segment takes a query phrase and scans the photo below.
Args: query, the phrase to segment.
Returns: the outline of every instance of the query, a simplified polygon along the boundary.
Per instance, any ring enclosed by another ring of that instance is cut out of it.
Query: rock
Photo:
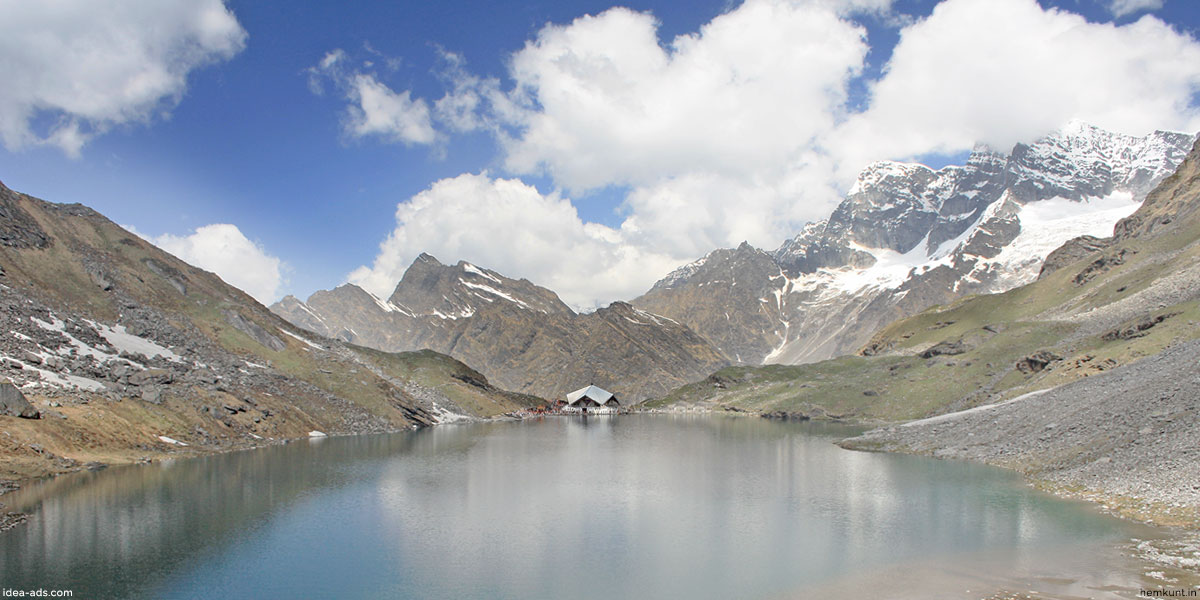
[[[776,411],[760,414],[762,418],[777,420],[789,420],[806,421],[810,419],[809,415],[799,412],[788,412],[781,410],[776,410]]]
[[[286,348],[286,344],[277,337],[271,334],[264,328],[255,322],[245,318],[239,313],[227,309],[224,313],[227,322],[231,324],[234,328],[248,336],[260,344],[270,349],[278,352],[282,351]]]
[[[21,354],[22,360],[28,363],[35,365],[39,365],[43,363],[43,360],[41,356],[32,352],[28,350],[24,350]]]
[[[971,349],[969,346],[960,340],[956,341],[946,341],[940,342],[920,353],[919,356],[926,359],[941,355],[956,355],[964,353]]]
[[[1100,252],[1111,246],[1114,242],[1112,238],[1098,238],[1091,236],[1085,235],[1068,241],[1047,256],[1038,275],[1039,280],[1058,270],[1092,254]]]
[[[140,396],[143,401],[158,405],[162,403],[162,390],[160,387],[151,385],[152,386],[143,386],[140,391]]]
[[[41,415],[38,410],[31,405],[20,390],[16,386],[9,382],[0,383],[0,415],[14,416],[27,419],[39,419]]]
[[[1122,249],[1109,255],[1103,256],[1090,263],[1081,270],[1072,281],[1077,285],[1083,285],[1090,281],[1099,275],[1115,267],[1123,264],[1125,256],[1135,253],[1132,249]]]
[[[1146,317],[1136,322],[1107,332],[1100,337],[1104,341],[1127,340],[1147,335],[1147,331],[1162,322],[1179,313],[1171,313],[1150,317]]]
[[[18,194],[0,184],[0,245],[12,248],[45,248],[51,245],[51,240],[33,217],[18,205]]]
[[[148,269],[165,280],[182,295],[187,295],[186,276],[177,269],[154,258],[146,258],[141,261]]]
[[[1043,350],[1034,353],[1019,360],[1015,366],[1022,374],[1030,374],[1042,371],[1051,363],[1062,359],[1062,357],[1050,351]]]
[[[170,370],[160,369],[149,369],[128,375],[128,384],[135,386],[148,386],[171,383],[174,379],[173,375]]]

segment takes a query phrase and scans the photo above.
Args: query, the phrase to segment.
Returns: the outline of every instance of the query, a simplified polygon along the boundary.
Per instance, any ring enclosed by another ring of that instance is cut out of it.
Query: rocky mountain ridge
[[[595,384],[615,392],[626,402],[638,401],[702,377],[727,363],[719,352],[685,326],[620,302],[587,314],[576,314],[552,292],[523,279],[518,281],[467,262],[445,265],[424,253],[413,262],[389,298],[383,300],[352,284],[314,293],[304,302],[289,296],[271,306],[272,311],[299,326],[324,335],[387,351],[408,351],[426,348],[445,353],[475,367],[503,388],[555,399],[584,385]]]
[[[0,375],[5,407],[0,418],[0,479],[33,476],[73,469],[87,462],[129,462],[171,454],[215,451],[307,436],[311,430],[329,434],[391,431],[433,424],[467,415],[491,416],[526,406],[538,400],[496,389],[483,376],[452,359],[430,353],[386,354],[317,336],[288,324],[239,290],[149,244],[85,206],[47,203],[0,186]]]
[[[855,351],[876,330],[894,320],[965,295],[1000,292],[1035,279],[1047,254],[1068,240],[1084,234],[1105,235],[1117,221],[1133,212],[1148,192],[1181,163],[1196,136],[1160,131],[1140,138],[1108,132],[1076,122],[1030,145],[1019,144],[1007,155],[977,147],[964,165],[934,170],[922,165],[884,161],[868,166],[828,220],[811,224],[771,253],[744,245],[732,250],[718,250],[668,275],[632,304],[689,325],[732,360],[749,364],[811,362]]]

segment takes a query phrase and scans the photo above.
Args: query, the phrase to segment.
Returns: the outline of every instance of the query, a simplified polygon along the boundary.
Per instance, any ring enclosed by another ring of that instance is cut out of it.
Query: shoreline
[[[389,435],[442,426],[469,423],[520,421],[547,415],[531,415],[519,416],[509,413],[486,417],[459,415],[454,419],[418,427],[398,427],[382,430],[328,433],[317,438],[307,434],[301,436],[259,439],[243,444],[240,439],[219,447],[211,447],[192,445],[164,450],[142,450],[135,459],[120,450],[109,456],[110,462],[82,462],[71,459],[71,465],[38,475],[18,478],[0,478],[0,535],[24,523],[29,514],[6,510],[5,496],[22,489],[29,484],[48,482],[61,477],[74,475],[87,471],[100,471],[112,467],[130,467],[154,464],[169,460],[190,459],[263,449],[275,446],[282,446],[306,440],[369,435]]]

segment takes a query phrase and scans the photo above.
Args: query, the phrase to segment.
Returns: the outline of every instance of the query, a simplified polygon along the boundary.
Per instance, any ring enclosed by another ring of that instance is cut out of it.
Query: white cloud
[[[263,304],[269,304],[278,299],[282,278],[281,271],[282,261],[266,252],[263,247],[247,238],[236,225],[229,224],[211,224],[197,228],[191,235],[181,236],[166,234],[155,237],[147,237],[130,228],[126,227],[164,250],[193,265],[217,274],[226,282],[244,291]]]
[[[1200,86],[1200,44],[1149,15],[1126,26],[1090,23],[1077,14],[1041,8],[1034,0],[948,0],[937,6],[930,17],[903,30],[883,78],[874,85],[868,111],[849,120],[828,143],[843,163],[843,180],[872,159],[915,157],[929,152],[958,152],[980,141],[1005,151],[1015,143],[1033,140],[1075,119],[1125,133],[1141,135],[1160,128],[1193,131],[1200,127],[1200,113],[1189,102]]]
[[[842,110],[847,80],[859,71],[867,49],[864,30],[824,7],[776,0],[750,0],[736,9],[715,18],[695,34],[676,37],[666,49],[658,44],[656,21],[648,14],[617,8],[564,25],[549,25],[512,58],[510,74],[515,83],[514,97],[529,109],[516,124],[519,133],[506,144],[505,165],[515,173],[547,172],[569,190],[586,190],[612,184],[655,184],[663,178],[698,172],[739,177],[786,164],[832,127]]]
[[[308,69],[308,85],[313,94],[324,95],[324,81],[329,80],[341,91],[348,103],[343,124],[344,133],[352,138],[380,137],[386,141],[402,143],[406,145],[431,144],[438,138],[432,123],[430,107],[424,99],[413,99],[409,91],[396,92],[381,82],[373,72],[364,72],[349,65],[351,60],[343,49],[336,49],[327,53],[318,64]],[[375,61],[365,61],[362,66],[369,69]],[[367,45],[368,50],[379,55]]]
[[[565,302],[579,308],[592,308],[599,299],[627,298],[639,294],[678,263],[681,258],[652,253],[622,242],[620,233],[603,225],[583,223],[571,202],[555,194],[546,195],[516,179],[492,179],[486,174],[467,174],[441,180],[396,208],[396,228],[382,244],[372,267],[359,267],[348,279],[380,297],[389,297],[405,269],[423,251],[450,263],[462,259],[498,271],[510,277],[525,278],[558,292]]]
[[[187,74],[203,65],[232,57],[244,47],[247,34],[221,0],[157,0],[149,3],[129,0],[99,3],[86,0],[60,0],[53,2],[0,2],[0,73],[4,82],[0,89],[0,137],[9,151],[36,145],[57,146],[70,156],[77,156],[86,141],[118,124],[147,121],[167,113],[185,94]],[[49,127],[35,127],[32,123],[50,123]]]
[[[1108,5],[1109,9],[1115,17],[1121,17],[1143,11],[1154,11],[1163,8],[1163,0],[1111,0]]]
[[[921,21],[892,13],[887,0],[748,0],[690,34],[661,43],[653,16],[621,8],[546,27],[510,58],[506,84],[470,74],[459,56],[445,53],[447,94],[432,105],[434,123],[448,131],[487,130],[501,143],[504,169],[516,175],[545,174],[564,191],[546,197],[517,181],[468,176],[442,181],[397,209],[397,227],[371,268],[359,269],[352,278],[375,292],[388,295],[410,261],[423,250],[449,261],[465,259],[549,286],[581,306],[636,296],[676,264],[743,240],[772,249],[811,219],[826,217],[860,170],[872,161],[967,151],[980,141],[1006,151],[1016,142],[1029,142],[1076,119],[1139,136],[1157,129],[1200,130],[1200,113],[1191,101],[1200,86],[1200,43],[1149,15],[1127,25],[1090,23],[1078,14],[1043,8],[1034,0],[945,0]],[[851,112],[847,89],[862,74],[869,46],[854,16],[866,12],[902,26],[899,41],[861,112]],[[564,195],[608,186],[629,187],[617,229],[582,223]]]
[[[412,100],[408,91],[396,93],[375,79],[374,75],[356,74],[351,81],[348,98],[358,104],[348,107],[347,131],[355,137],[365,137],[376,135],[409,144],[430,144],[436,139],[430,116],[429,107],[423,99]]]

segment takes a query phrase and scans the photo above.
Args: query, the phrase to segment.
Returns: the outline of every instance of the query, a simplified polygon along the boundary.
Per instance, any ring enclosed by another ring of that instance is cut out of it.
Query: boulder
[[[162,388],[155,385],[154,385],[140,387],[140,396],[143,401],[157,405],[162,403]]]
[[[139,386],[150,386],[158,384],[166,384],[171,383],[174,379],[173,375],[169,370],[161,369],[147,369],[129,375],[128,380],[130,385]]]
[[[0,415],[14,416],[29,419],[40,419],[40,414],[28,401],[23,394],[16,386],[9,382],[0,383]]]
[[[1039,372],[1043,370],[1051,363],[1062,359],[1062,357],[1049,351],[1042,350],[1034,353],[1019,360],[1015,366],[1022,374],[1029,374]]]

